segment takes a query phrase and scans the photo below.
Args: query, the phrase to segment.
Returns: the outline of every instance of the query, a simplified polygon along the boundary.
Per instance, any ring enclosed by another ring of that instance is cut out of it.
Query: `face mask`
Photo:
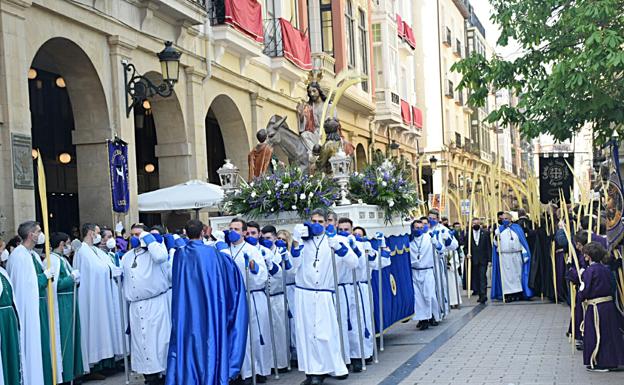
[[[437,226],[438,222],[435,220],[429,219],[429,224],[431,228],[433,228]]]
[[[140,240],[138,237],[134,236],[133,235],[130,239],[130,244],[132,249],[135,249],[140,247]]]
[[[245,241],[251,245],[256,246],[258,243],[258,239],[254,237],[249,236],[245,238]]]
[[[497,222],[500,226],[501,225],[503,224],[503,221],[499,219]]]
[[[346,237],[350,236],[348,235],[350,234],[346,231],[338,231],[338,235]]]
[[[287,247],[287,244],[284,240],[280,239],[279,239],[275,242],[275,246],[280,247],[278,248]]]
[[[415,237],[419,237],[423,234],[423,230],[422,228],[412,229],[412,235]]]
[[[96,234],[94,238],[93,239],[93,243],[94,245],[98,245],[101,241],[101,239],[102,239],[100,234]]]
[[[365,238],[360,236],[361,235],[356,234],[355,237],[356,241],[360,242],[364,242],[366,240]]]
[[[111,238],[109,239],[108,239],[106,243],[106,247],[110,250],[111,250],[115,249],[116,245],[116,243],[115,239]]]
[[[238,242],[241,238],[241,236],[238,232],[231,230],[227,233],[227,239],[230,243],[234,243]]]
[[[510,221],[506,219],[504,219],[501,224],[506,227],[508,227],[510,225]]]
[[[262,238],[260,241],[260,244],[265,247],[271,249],[273,246],[273,241],[272,241],[269,239]]]
[[[63,255],[68,256],[70,255],[72,251],[72,247],[69,245],[65,245],[63,249]]]
[[[429,230],[429,225],[427,224],[426,223],[423,227],[423,232],[428,232]]]
[[[478,231],[480,229],[480,225],[473,225],[472,228],[473,230]]]
[[[45,243],[45,234],[42,232],[40,232],[38,236],[36,244],[39,245],[41,245]]]
[[[9,257],[9,253],[8,250],[4,249],[0,256],[0,261],[3,262],[7,261]]]
[[[318,236],[322,234],[324,231],[324,226],[318,223],[313,223],[311,226],[312,235],[314,236]]]

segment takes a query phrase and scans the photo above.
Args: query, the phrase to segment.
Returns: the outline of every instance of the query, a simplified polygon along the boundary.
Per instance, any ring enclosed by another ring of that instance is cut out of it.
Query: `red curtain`
[[[422,129],[423,125],[423,120],[422,111],[418,108],[416,106],[412,106],[412,122],[415,127]]]
[[[412,120],[411,115],[411,110],[410,106],[408,102],[404,100],[401,100],[401,114],[403,121],[405,124],[410,125]]]
[[[411,48],[415,49],[416,45],[415,37],[412,29],[407,23],[403,22],[404,26],[404,34],[405,40]]]
[[[294,64],[300,68],[306,70],[312,70],[311,50],[308,37],[304,33],[292,26],[290,22],[282,18],[279,19],[281,28],[283,49],[284,56]]]
[[[259,42],[264,42],[262,14],[261,4],[255,0],[225,0],[225,19],[227,23],[233,26],[242,32],[248,35],[256,41]]]
[[[405,36],[404,26],[404,22],[402,20],[401,16],[397,14],[396,16],[397,28],[398,32],[398,36],[402,38]]]

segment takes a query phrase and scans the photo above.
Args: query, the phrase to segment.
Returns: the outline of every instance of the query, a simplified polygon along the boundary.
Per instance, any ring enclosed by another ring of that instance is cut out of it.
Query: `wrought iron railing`
[[[283,42],[282,29],[280,25],[279,19],[275,18],[271,18],[264,21],[264,46],[263,53],[270,57],[284,57]]]
[[[211,25],[220,25],[225,23],[225,0],[192,0],[195,2],[203,2],[208,12],[208,15]]]

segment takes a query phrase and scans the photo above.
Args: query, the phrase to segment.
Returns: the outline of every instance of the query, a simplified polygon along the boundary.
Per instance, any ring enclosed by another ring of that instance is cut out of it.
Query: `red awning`
[[[292,26],[290,22],[282,18],[279,19],[282,34],[283,54],[287,59],[300,68],[306,70],[311,70],[312,68],[311,50],[308,35]]]
[[[423,125],[423,120],[422,111],[418,108],[416,106],[412,106],[412,122],[415,127],[422,129]]]
[[[412,29],[407,23],[403,22],[404,26],[404,36],[405,40],[410,47],[414,49],[415,49],[416,45],[416,42],[414,34]]]
[[[264,42],[263,30],[262,13],[261,4],[255,0],[225,0],[225,21],[237,29],[246,34],[258,42]]]
[[[411,110],[410,106],[408,102],[404,100],[401,100],[401,115],[404,123],[408,125],[410,125],[412,120],[411,117]]]
[[[402,38],[405,36],[404,26],[404,22],[402,20],[401,16],[397,14],[396,16],[397,28],[398,32],[398,36]]]

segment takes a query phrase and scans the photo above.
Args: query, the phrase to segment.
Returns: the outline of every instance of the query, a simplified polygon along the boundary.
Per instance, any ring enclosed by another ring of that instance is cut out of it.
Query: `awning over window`
[[[408,102],[404,100],[401,100],[401,114],[403,121],[406,125],[411,125],[412,120],[411,115],[411,108]]]
[[[225,21],[237,29],[246,34],[258,42],[264,42],[263,30],[262,13],[261,4],[255,0],[225,0]]]
[[[416,45],[415,37],[412,29],[407,23],[403,22],[404,26],[404,38],[407,43],[411,48],[415,49]]]
[[[404,28],[404,23],[402,20],[401,16],[397,14],[396,17],[397,26],[398,36],[401,38],[403,38],[405,33]]]
[[[416,106],[412,106],[412,122],[415,127],[418,128],[422,129],[423,125],[423,120],[422,111],[418,108]]]
[[[298,67],[305,70],[312,70],[311,50],[307,34],[297,29],[288,21],[282,18],[279,19],[282,35],[283,53],[286,58]]]

